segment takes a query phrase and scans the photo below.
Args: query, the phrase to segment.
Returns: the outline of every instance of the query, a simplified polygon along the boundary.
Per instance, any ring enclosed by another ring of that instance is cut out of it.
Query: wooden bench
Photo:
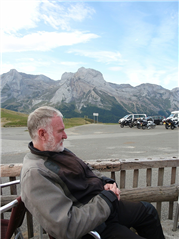
[[[121,191],[121,199],[126,200],[136,201],[141,200],[156,203],[156,208],[159,214],[160,219],[161,218],[162,212],[162,204],[167,201],[168,207],[168,214],[167,218],[171,220],[174,218],[174,204],[177,205],[179,189],[178,178],[179,162],[179,158],[154,158],[148,158],[146,159],[126,159],[122,160],[116,159],[102,159],[86,161],[85,162],[90,164],[94,168],[99,171],[112,178],[116,181]],[[1,177],[6,179],[8,181],[19,179],[22,164],[1,164]],[[13,185],[11,188],[11,192],[7,195],[1,195],[1,201],[2,205],[12,200],[18,196],[17,185]],[[32,216],[28,215],[27,219],[28,229],[28,238],[31,238],[33,235],[33,229]],[[178,219],[178,205],[175,211],[175,220],[173,229],[176,230],[176,227]]]

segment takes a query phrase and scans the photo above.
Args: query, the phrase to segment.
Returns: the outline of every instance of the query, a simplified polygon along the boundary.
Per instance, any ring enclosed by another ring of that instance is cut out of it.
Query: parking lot
[[[174,130],[168,129],[167,131],[163,125],[157,125],[155,129],[146,130],[138,129],[135,127],[131,128],[127,127],[121,128],[118,124],[114,125],[96,124],[91,124],[65,129],[69,139],[64,141],[64,145],[82,159],[86,160],[95,159],[104,159],[113,158],[124,159],[128,158],[165,157],[179,157],[179,128]],[[1,163],[22,163],[24,155],[28,152],[28,142],[30,142],[30,138],[26,127],[22,127],[20,128],[1,128],[1,153],[2,151],[1,159]]]

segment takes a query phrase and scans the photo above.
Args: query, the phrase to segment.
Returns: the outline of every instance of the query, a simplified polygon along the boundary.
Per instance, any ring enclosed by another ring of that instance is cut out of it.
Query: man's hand
[[[104,185],[104,189],[108,191],[109,190],[110,190],[115,193],[116,197],[117,195],[118,200],[120,200],[120,190],[117,188],[116,183],[110,184],[109,183]]]

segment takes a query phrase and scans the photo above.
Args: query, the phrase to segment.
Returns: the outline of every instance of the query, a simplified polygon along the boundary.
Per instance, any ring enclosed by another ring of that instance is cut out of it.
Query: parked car
[[[122,121],[126,120],[130,120],[130,118],[133,122],[135,119],[146,118],[147,117],[146,114],[130,114],[123,117],[124,118],[119,119],[118,123],[121,124]]]
[[[163,119],[165,119],[165,117],[163,116],[151,116],[153,119],[155,124],[158,125],[162,124]]]

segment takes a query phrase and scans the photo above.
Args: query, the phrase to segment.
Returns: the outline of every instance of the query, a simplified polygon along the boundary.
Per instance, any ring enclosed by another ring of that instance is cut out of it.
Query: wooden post
[[[126,171],[125,170],[121,170],[120,175],[120,189],[126,188],[125,187],[126,173]]]
[[[164,168],[159,168],[158,171],[158,186],[163,186],[163,180],[164,172]],[[162,202],[157,202],[156,208],[158,212],[159,216],[160,220],[161,218],[161,208]]]
[[[111,178],[116,181],[115,172],[113,170],[111,173]]]
[[[173,219],[173,215],[174,203],[173,201],[170,201],[169,204],[168,219],[172,220]],[[171,185],[175,184],[176,176],[176,167],[172,167],[171,170]]]
[[[11,195],[17,195],[17,188],[16,184],[10,186]],[[15,181],[16,179],[16,177],[9,177],[10,181]]]
[[[139,187],[138,186],[138,182],[139,174],[139,170],[138,169],[134,169],[133,182],[133,188]]]
[[[30,238],[34,237],[33,222],[32,214],[27,210],[26,214],[27,224],[28,234],[28,238]]]
[[[149,186],[151,186],[152,178],[152,169],[151,168],[147,168],[146,177],[146,184],[147,188]]]

